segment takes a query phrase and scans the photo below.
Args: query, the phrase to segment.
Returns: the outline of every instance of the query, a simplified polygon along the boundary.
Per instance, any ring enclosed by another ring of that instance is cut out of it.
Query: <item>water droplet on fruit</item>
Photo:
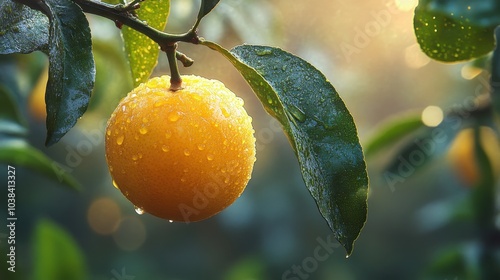
[[[164,152],[168,152],[170,150],[169,147],[168,147],[165,145],[162,146],[162,151]]]
[[[229,178],[226,178],[224,181],[225,184],[228,184],[230,182]]]
[[[170,222],[168,223],[173,223],[175,221],[171,220],[167,220]]]
[[[144,209],[140,208],[141,207],[134,206],[135,212],[140,215],[144,214],[145,213]]]
[[[191,152],[190,154],[190,151],[187,149],[184,150],[184,155],[186,156],[190,156]]]
[[[200,151],[204,150],[206,146],[205,144],[198,144],[197,146]]]
[[[124,140],[124,136],[122,136],[124,135],[120,136],[116,139],[116,143],[119,145],[122,145]]]
[[[140,158],[136,155],[133,155],[132,158],[132,160],[136,161]]]
[[[147,134],[148,130],[146,127],[142,127],[139,129],[139,133],[143,135]]]
[[[221,110],[222,114],[226,117],[230,117],[230,113],[227,107],[223,106],[221,106]]]
[[[111,134],[111,130],[107,130],[106,132],[107,136],[110,136]]]
[[[214,159],[214,155],[210,154],[207,155],[207,160],[212,161]]]
[[[172,136],[172,133],[169,131],[168,130],[165,134],[165,138],[168,139]]]
[[[142,120],[143,123],[147,123],[148,121],[148,119],[144,117]]]
[[[117,189],[119,189],[118,185],[117,185],[116,181],[113,180],[112,182],[113,186]]]
[[[168,120],[172,122],[176,122],[179,118],[180,117],[178,113],[177,112],[173,112],[169,114],[168,119]]]

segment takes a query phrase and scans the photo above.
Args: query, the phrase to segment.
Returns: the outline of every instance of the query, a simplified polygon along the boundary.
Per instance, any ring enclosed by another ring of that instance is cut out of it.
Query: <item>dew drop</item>
[[[186,156],[190,156],[191,152],[190,154],[190,151],[187,149],[184,150],[184,155]]]
[[[256,50],[256,54],[259,56],[263,56],[270,55],[272,54],[272,50],[268,49],[263,49],[265,50]]]
[[[173,223],[175,221],[171,220],[168,220],[169,223]]]
[[[162,147],[162,151],[165,152],[169,152],[169,150],[170,150],[168,146],[164,145]]]
[[[122,136],[124,135],[120,136],[116,139],[116,143],[119,145],[122,145],[124,140],[124,136]]]
[[[146,127],[142,127],[139,129],[139,133],[143,135],[147,134],[148,130]]]
[[[113,186],[117,189],[119,189],[119,188],[115,180],[112,181]]]
[[[176,122],[179,118],[179,114],[177,112],[173,112],[169,114],[168,119],[168,120],[172,122]]]
[[[207,155],[207,160],[210,161],[212,161],[214,159],[214,155],[210,154]]]
[[[198,144],[197,146],[200,151],[204,150],[206,146],[205,144]]]
[[[136,161],[140,158],[136,155],[133,155],[132,158],[133,161]]]
[[[145,213],[144,209],[140,208],[141,207],[134,206],[135,212],[140,215],[144,214]]]
[[[142,120],[143,123],[147,123],[148,121],[148,119],[144,117]]]
[[[267,101],[269,104],[273,104],[273,100],[271,96],[269,94],[267,97]]]
[[[111,134],[111,130],[107,130],[106,132],[107,136],[110,136]]]
[[[168,139],[172,136],[172,133],[169,131],[168,130],[165,134],[165,138]]]
[[[304,112],[300,109],[297,107],[292,105],[288,110],[293,117],[300,122],[304,122],[306,118],[306,116]]]
[[[225,184],[228,184],[230,182],[229,178],[226,178],[224,181]]]

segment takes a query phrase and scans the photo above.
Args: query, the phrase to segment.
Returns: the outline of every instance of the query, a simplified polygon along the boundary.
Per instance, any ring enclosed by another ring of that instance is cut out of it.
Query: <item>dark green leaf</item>
[[[399,116],[390,121],[386,123],[380,128],[376,129],[377,133],[364,145],[365,156],[368,157],[374,154],[384,148],[391,145],[400,140],[406,136],[420,128],[424,127],[424,125],[419,114],[412,114],[407,116]]]
[[[81,188],[77,181],[64,169],[41,152],[24,141],[20,139],[3,139],[0,143],[0,162],[5,162],[3,163],[24,167],[41,174],[53,180],[61,183],[73,189],[78,190]]]
[[[489,0],[472,2],[464,0],[422,0],[415,10],[414,25],[416,36],[422,50],[430,57],[439,61],[450,62],[466,60],[479,57],[488,53],[494,48],[494,42],[493,33],[494,29],[500,22],[500,5],[497,1]]]
[[[80,280],[88,279],[84,256],[78,245],[70,234],[58,225],[49,220],[43,219],[38,222],[34,236],[34,265],[35,265],[33,279],[38,280],[66,280],[70,279],[75,280]]]
[[[496,113],[500,116],[500,27],[495,30],[496,43],[496,47],[492,57],[491,76],[491,89],[492,91],[491,96],[493,107]]]
[[[14,100],[12,96],[7,88],[0,84],[0,133],[5,133],[19,135],[24,135],[27,131],[25,121],[21,116],[18,110],[18,104]]]
[[[0,54],[21,53],[29,53],[38,50],[46,49],[49,35],[49,22],[47,17],[42,13],[32,9],[22,4],[16,3],[11,0],[2,0],[0,3]]]
[[[246,45],[236,47],[229,52],[216,44],[205,41],[201,43],[220,52],[237,68],[255,92],[267,111],[280,121],[298,158],[304,180],[308,189],[315,200],[321,213],[333,231],[336,238],[344,247],[349,256],[352,252],[353,244],[366,221],[368,180],[362,151],[353,119],[334,88],[322,73],[305,61],[278,48]]]
[[[148,80],[155,66],[156,66],[159,55],[159,45],[145,35],[131,28],[124,26],[122,31],[126,54],[128,58],[133,80],[134,86],[136,86]],[[145,1],[141,3],[141,8],[137,10],[137,14],[140,19],[146,21],[148,25],[159,30],[164,30],[170,10],[170,0],[156,0],[154,1]]]
[[[197,17],[198,21],[199,21],[210,12],[211,12],[220,1],[221,0],[202,0],[202,1],[199,12]]]
[[[46,95],[47,117],[47,134],[46,145],[51,145],[59,141],[76,123],[77,119],[81,117],[86,110],[88,105],[95,78],[95,69],[93,57],[89,24],[84,14],[79,6],[68,0],[45,0],[50,11],[50,28],[49,63],[49,79],[47,85]]]

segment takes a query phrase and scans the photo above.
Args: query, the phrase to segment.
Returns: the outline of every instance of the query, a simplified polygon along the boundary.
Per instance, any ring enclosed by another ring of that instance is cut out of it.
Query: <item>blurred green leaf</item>
[[[500,2],[495,0],[474,1],[462,0],[421,0],[415,10],[414,23],[414,27],[418,43],[423,51],[430,57],[439,61],[450,62],[466,60],[479,57],[488,53],[494,48],[494,42],[493,33],[494,29],[500,22]]]
[[[33,279],[38,280],[69,280],[83,280],[88,279],[84,256],[74,239],[68,232],[50,220],[42,219],[37,224],[34,235],[34,274]]]
[[[478,253],[479,249],[476,244],[472,244],[465,246],[459,246],[443,250],[433,257],[431,265],[424,273],[425,273],[422,279],[437,280],[449,279],[453,280],[456,279],[465,280],[488,279],[486,278],[481,278],[478,270],[477,263],[479,258]]]
[[[49,66],[49,78],[46,91],[47,121],[47,134],[46,145],[51,145],[59,141],[76,123],[77,119],[81,117],[86,110],[88,105],[95,78],[95,67],[92,52],[91,38],[89,25],[85,15],[79,6],[68,0],[45,0],[50,12],[50,25]]]
[[[463,127],[466,123],[462,117],[453,115],[448,115],[437,127],[425,127],[422,132],[407,142],[396,154],[385,169],[384,176],[387,183],[392,189],[395,184],[404,182],[409,177],[419,170],[436,157],[445,153],[457,134]]]
[[[4,133],[18,135],[25,135],[27,132],[26,125],[26,121],[22,117],[18,110],[18,104],[14,100],[12,96],[7,88],[0,84],[0,133]]]
[[[269,279],[266,276],[266,265],[262,259],[258,257],[248,257],[239,261],[234,265],[230,269],[225,275],[224,280],[232,280],[253,279],[260,279],[258,280]]]
[[[0,142],[0,162],[23,167],[28,168],[45,176],[51,179],[61,183],[70,188],[76,190],[80,190],[81,186],[79,184],[71,175],[37,149],[29,145],[28,143],[21,139],[2,139]]]
[[[123,25],[122,32],[126,53],[128,58],[133,81],[134,87],[143,82],[147,81],[157,63],[159,55],[159,45],[145,35],[136,31],[129,27]],[[146,21],[148,25],[159,30],[163,30],[165,28],[169,14],[170,8],[170,0],[156,0],[154,1],[145,1],[141,3],[141,7],[137,11],[137,15],[141,20]]]
[[[366,157],[369,157],[386,147],[394,144],[398,141],[420,128],[424,127],[424,125],[419,114],[412,114],[405,116],[398,116],[383,124],[380,128],[376,129],[376,133],[364,146],[364,152]]]
[[[202,1],[199,12],[197,18],[198,22],[211,11],[215,8],[215,6],[221,1],[219,0],[202,0]]]
[[[321,72],[305,61],[280,49],[271,47],[246,45],[235,47],[229,52],[215,43],[204,41],[203,44],[223,54],[239,71],[257,95],[267,112],[280,121],[298,158],[304,180],[321,213],[333,231],[336,238],[344,247],[349,255],[352,253],[353,245],[366,221],[368,180],[362,151],[353,119],[343,102],[334,88]]]
[[[1,28],[0,33],[0,54],[21,53],[29,53],[38,50],[45,49],[47,45],[49,36],[49,22],[47,17],[39,11],[30,8],[22,4],[9,0],[4,0],[0,2],[0,24]]]

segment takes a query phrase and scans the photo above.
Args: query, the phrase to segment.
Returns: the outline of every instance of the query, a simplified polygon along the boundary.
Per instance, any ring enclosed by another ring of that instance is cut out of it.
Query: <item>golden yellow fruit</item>
[[[452,165],[457,175],[466,186],[476,186],[480,181],[481,171],[475,154],[474,139],[474,129],[470,128],[460,131],[454,140],[448,153],[448,158]],[[490,162],[494,174],[497,179],[500,174],[500,143],[494,131],[488,127],[480,127],[481,144]]]
[[[251,119],[243,107],[243,100],[237,97],[219,81],[211,80],[196,76],[183,76],[183,89],[176,91],[170,91],[170,76],[162,76],[150,80],[146,83],[140,85],[121,100],[108,122],[105,144],[107,162],[115,185],[137,208],[139,212],[143,211],[168,220],[190,222],[205,219],[218,213],[233,203],[243,192],[250,178],[255,160],[255,140]]]

